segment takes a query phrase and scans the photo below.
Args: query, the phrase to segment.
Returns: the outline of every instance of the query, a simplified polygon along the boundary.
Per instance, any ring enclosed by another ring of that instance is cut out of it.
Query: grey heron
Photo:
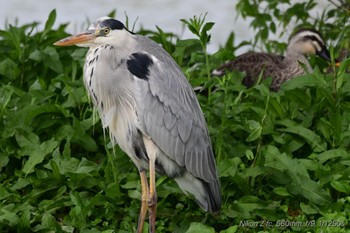
[[[258,52],[250,52],[240,55],[235,59],[225,64],[213,71],[213,75],[223,75],[228,70],[234,70],[244,72],[246,72],[246,77],[241,81],[245,86],[250,87],[254,85],[254,84],[263,70],[263,78],[272,77],[272,81],[270,89],[274,91],[278,91],[282,83],[295,77],[306,74],[305,69],[299,64],[301,63],[305,65],[308,72],[312,71],[311,66],[305,55],[317,55],[326,60],[331,61],[330,54],[320,33],[313,29],[300,29],[293,34],[290,39],[288,45],[286,55],[285,57],[280,55]]]
[[[218,212],[221,206],[221,200],[220,185],[210,138],[204,116],[194,92],[181,69],[167,52],[159,45],[147,37],[137,35],[128,30],[119,20],[103,16],[90,26],[86,32],[71,36],[58,41],[54,45],[61,46],[75,45],[89,48],[84,65],[84,83],[99,114],[104,128],[108,128],[110,136],[112,142],[117,144],[131,159],[139,170],[141,182],[141,208],[138,223],[137,232],[142,232],[147,211],[149,212],[150,232],[155,232],[156,210],[157,198],[155,182],[155,172],[173,178],[184,192],[194,195],[196,201],[203,210],[211,212]],[[149,170],[149,186],[147,179],[146,170]]]

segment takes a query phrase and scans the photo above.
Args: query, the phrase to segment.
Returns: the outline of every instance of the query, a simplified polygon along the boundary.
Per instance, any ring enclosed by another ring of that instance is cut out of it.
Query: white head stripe
[[[310,36],[315,37],[316,37],[318,41],[322,42],[323,44],[324,42],[320,35],[319,34],[312,31],[304,30],[306,31],[301,31],[300,33],[296,33],[293,37],[297,38],[300,39],[298,38],[309,37],[307,36],[312,37]]]

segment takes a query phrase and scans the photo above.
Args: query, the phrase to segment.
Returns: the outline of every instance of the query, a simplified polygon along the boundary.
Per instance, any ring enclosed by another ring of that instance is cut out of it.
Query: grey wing
[[[145,52],[134,53],[129,59],[128,66],[129,71],[136,77],[135,79],[137,90],[136,98],[137,102],[137,111],[142,129],[167,156],[173,160],[180,166],[185,167],[192,175],[209,183],[218,181],[214,156],[212,150],[211,143],[204,117],[195,95],[190,85],[180,69],[170,56],[163,55],[162,60],[166,59],[166,62],[161,61],[155,57]]]

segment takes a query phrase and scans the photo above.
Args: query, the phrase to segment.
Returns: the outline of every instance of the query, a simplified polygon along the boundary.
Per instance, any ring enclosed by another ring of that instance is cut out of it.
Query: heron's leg
[[[151,233],[155,233],[156,215],[157,195],[156,191],[155,178],[155,163],[159,150],[158,148],[151,139],[145,136],[143,138],[145,147],[146,149],[149,160],[149,168],[150,178],[149,185],[150,183],[149,189],[148,200],[149,221],[149,232]]]
[[[156,232],[155,231],[156,218],[157,198],[156,188],[155,181],[155,160],[151,160],[150,158],[150,188],[148,197],[149,221],[149,231],[152,233]]]
[[[137,233],[142,233],[146,214],[147,213],[148,203],[148,197],[149,191],[147,179],[146,172],[143,168],[141,171],[140,169],[141,187],[141,208],[139,216],[138,224]]]

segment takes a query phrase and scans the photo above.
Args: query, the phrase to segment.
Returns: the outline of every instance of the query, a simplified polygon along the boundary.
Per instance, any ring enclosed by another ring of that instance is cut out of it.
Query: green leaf
[[[16,136],[16,140],[20,147],[32,147],[34,144],[35,146],[38,145],[40,143],[39,138],[35,133],[31,132],[24,132],[20,133],[16,133],[15,138]]]
[[[81,208],[82,210],[84,206],[83,201],[80,196],[78,192],[77,191],[74,191],[70,192],[70,197],[73,204],[81,210]]]
[[[29,55],[29,59],[31,59],[37,62],[41,62],[43,58],[41,51],[37,50],[34,51],[30,53],[32,54]]]
[[[102,231],[102,233],[114,233],[116,231],[112,230],[106,230]]]
[[[10,194],[4,187],[0,186],[0,200],[6,199],[9,195],[10,197]]]
[[[228,228],[225,230],[220,231],[220,233],[236,233],[239,227],[237,226],[239,225],[234,225],[236,226],[232,226]]]
[[[206,233],[215,233],[215,232],[214,228],[207,226],[201,223],[196,222],[192,222],[189,229],[185,232],[188,233],[199,233],[197,232]]]
[[[15,184],[11,187],[11,190],[18,190],[22,189],[27,186],[31,184],[31,182],[27,179],[19,178]]]
[[[3,209],[0,210],[0,222],[8,222],[9,226],[13,227],[14,226],[18,223],[19,219],[18,215],[16,213],[12,212],[9,211],[3,208]]]
[[[250,120],[247,122],[249,126],[249,128],[251,131],[251,132],[247,138],[246,141],[249,142],[254,141],[260,137],[262,132],[262,127],[260,123],[256,121]]]
[[[309,204],[307,205],[302,202],[300,203],[300,207],[303,213],[310,214],[308,215],[317,214],[319,212],[318,208],[316,208],[311,204]]]
[[[73,172],[76,173],[80,173],[84,174],[89,173],[97,169],[98,168],[96,164],[92,162],[87,160],[88,159],[83,158],[78,166],[77,170]]]
[[[42,226],[47,229],[50,229],[55,228],[56,224],[56,219],[49,213],[44,213],[43,217],[42,218]]]
[[[74,173],[77,169],[78,166],[80,162],[78,159],[74,158],[67,158],[65,159],[55,160],[59,169],[60,174],[63,175],[68,175],[68,173]]]
[[[57,146],[58,146],[58,142],[56,140],[52,139],[51,140],[43,142],[39,147],[35,145],[35,146],[28,147],[31,148],[25,152],[30,152],[28,161],[26,161],[22,170],[26,175],[34,171],[34,167],[38,164],[42,162],[47,154],[52,153]]]
[[[20,72],[19,67],[18,69],[18,64],[17,64],[12,60],[9,58],[4,58],[0,63],[0,75],[2,75],[8,78],[9,81],[14,80],[17,78]]]
[[[312,147],[315,152],[322,152],[326,151],[326,146],[324,141],[322,141],[321,137],[314,132],[304,127],[299,125],[300,126],[295,126],[284,129],[279,129],[280,131],[285,132],[292,133],[300,136],[301,137],[306,139],[309,144],[311,144]]]
[[[244,219],[248,219],[252,216],[251,215],[253,211],[255,213],[258,209],[262,209],[266,208],[266,204],[261,200],[258,197],[254,196],[247,195],[242,197],[232,206],[239,216],[240,216]]]
[[[14,91],[13,87],[9,84],[6,85],[0,88],[0,105],[1,111],[0,113],[3,112],[10,101]]]
[[[338,191],[341,192],[348,194],[350,194],[350,188],[349,181],[339,181],[333,180],[335,181],[331,181],[331,186]]]
[[[59,55],[54,47],[47,47],[42,51],[44,62],[45,60],[45,64],[57,73],[59,74],[63,72],[63,66],[61,60],[59,59]]]
[[[29,209],[25,210],[23,210],[21,215],[20,218],[18,230],[21,230],[22,232],[27,231],[31,228],[30,227],[31,213]]]
[[[97,150],[97,146],[95,140],[90,136],[86,134],[82,134],[84,135],[74,135],[74,138],[72,138],[72,141],[79,143],[82,147],[88,151],[92,151],[92,152]]]
[[[265,170],[264,168],[257,166],[253,167],[252,167],[245,169],[246,170],[242,173],[242,177],[245,178],[249,178],[247,177],[253,178],[257,177],[261,175],[264,175],[266,171]]]
[[[83,48],[81,49],[77,49],[72,52],[74,53],[71,53],[71,58],[72,56],[73,60],[77,61],[81,61],[85,56],[87,52],[87,50]]]
[[[4,166],[5,168],[9,162],[9,157],[3,154],[0,154],[0,172]]]
[[[269,105],[277,115],[281,118],[283,118],[284,113],[285,111],[283,105],[282,106],[278,99],[274,98],[270,98],[269,103],[271,105]]]
[[[118,196],[119,198],[121,194],[120,189],[120,185],[115,183],[113,184],[109,184],[107,188],[105,190],[107,197],[115,199],[118,199]],[[122,204],[122,201],[121,202]]]
[[[328,204],[331,200],[329,193],[325,190],[321,188],[319,184],[312,180],[305,180],[304,179],[303,184],[300,188],[301,188],[301,195],[302,195],[309,200],[314,203],[318,205],[321,205]]]
[[[273,192],[280,196],[286,196],[284,197],[288,196],[291,196],[289,192],[288,192],[286,188],[282,187],[277,187],[273,189]]]
[[[211,22],[207,22],[209,23],[206,23],[203,27],[202,31],[206,32],[210,31],[215,24],[216,23]]]
[[[50,13],[47,20],[45,24],[45,29],[43,30],[47,31],[51,30],[56,20],[56,11],[54,8]]]
[[[306,76],[297,77],[290,80],[288,80],[288,82],[283,83],[282,87],[281,85],[281,90],[285,90],[284,91],[296,89],[302,87],[312,87],[317,86],[322,84],[321,82],[314,77],[310,75],[306,75]]]
[[[230,159],[226,159],[222,161],[218,164],[218,172],[221,178],[222,177],[234,177],[237,171],[239,163],[240,165],[241,163],[241,159],[239,158],[234,158]]]
[[[129,181],[126,183],[121,185],[122,188],[127,189],[135,189],[139,187],[140,187],[140,182],[138,181]]]
[[[343,149],[333,149],[324,152],[318,155],[317,157],[320,162],[320,163],[324,163],[329,160],[331,159],[344,158],[349,158],[349,153]]]
[[[60,174],[59,169],[57,164],[54,160],[50,160],[50,166],[54,176],[59,180],[60,178]]]
[[[254,155],[253,151],[248,149],[248,150],[245,151],[246,158],[249,160],[253,160],[255,156]]]
[[[58,113],[62,113],[58,106],[47,104],[45,105],[28,105],[26,106],[17,113],[13,119],[13,123],[17,125],[18,126],[23,125],[27,125],[34,118],[42,114]]]

